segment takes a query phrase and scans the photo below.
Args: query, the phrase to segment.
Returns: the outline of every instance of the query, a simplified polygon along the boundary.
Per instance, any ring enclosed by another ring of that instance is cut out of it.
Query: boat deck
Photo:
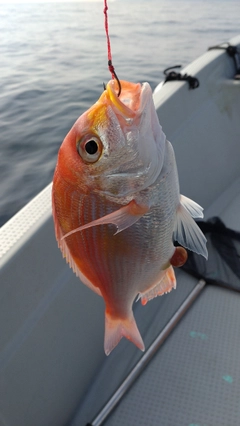
[[[240,330],[240,293],[234,290],[206,284],[193,304],[168,337],[130,388],[125,393],[116,405],[119,393],[116,383],[121,384],[121,377],[128,377],[140,357],[133,354],[125,338],[106,360],[93,385],[83,401],[71,426],[89,425],[96,426],[103,424],[107,426],[157,425],[166,426],[180,425],[197,426],[234,426],[239,423],[240,415],[239,397],[240,393],[240,346],[239,342]],[[179,269],[177,276],[178,284],[177,290],[164,297],[151,301],[146,307],[136,306],[135,315],[143,337],[148,346],[168,324],[171,318],[198,283],[198,281]],[[218,212],[227,226],[240,230],[240,220],[238,214],[240,207],[239,179],[220,196],[206,212],[206,216],[210,217]],[[149,309],[145,317],[137,314],[142,309]],[[114,382],[109,383],[109,377],[115,377]],[[236,276],[236,282],[239,287],[240,280]]]
[[[227,426],[239,424],[240,414],[239,396],[240,392],[240,346],[239,342],[240,328],[240,294],[225,289],[213,287],[207,287],[202,293],[153,359],[104,424],[108,426],[157,425],[165,426],[178,425],[218,425]]]

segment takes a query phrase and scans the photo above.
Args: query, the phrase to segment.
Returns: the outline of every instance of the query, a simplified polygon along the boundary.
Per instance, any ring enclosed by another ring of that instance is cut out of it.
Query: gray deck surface
[[[130,342],[126,339],[122,339],[120,343],[104,361],[99,372],[90,386],[84,398],[81,402],[79,409],[70,423],[69,426],[84,426],[93,420],[101,409],[108,401],[112,395],[142,356],[144,354],[139,350]],[[170,293],[152,300],[143,307],[140,302],[134,303],[134,315],[145,344],[147,349],[166,325],[182,303],[197,284],[197,280],[182,271],[177,270],[177,289]],[[123,421],[122,426],[125,426]],[[134,425],[138,423],[131,423]]]
[[[240,293],[215,286],[207,286],[165,342],[153,359],[103,425],[107,426],[240,426]],[[81,402],[79,409],[70,425],[75,426],[84,426],[93,420],[134,366],[141,356],[141,352],[125,339],[123,339],[117,348],[106,358],[98,375]],[[198,281],[181,270],[177,270],[177,289],[169,294],[151,301],[143,308],[139,303],[135,305],[135,317],[147,348],[167,323]],[[206,214],[208,218],[218,213],[228,227],[240,231],[239,210],[240,202],[239,185],[239,178],[230,188],[219,197]]]
[[[183,426],[235,426],[240,424],[240,294],[233,291],[214,287],[207,287],[195,302],[148,366],[103,425],[108,426]]]

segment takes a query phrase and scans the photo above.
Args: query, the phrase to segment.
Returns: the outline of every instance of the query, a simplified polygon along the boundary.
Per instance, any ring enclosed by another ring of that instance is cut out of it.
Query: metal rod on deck
[[[150,361],[160,347],[178,323],[183,316],[193,303],[203,289],[206,283],[204,280],[200,280],[167,324],[146,352],[138,362],[120,386],[107,403],[92,422],[87,424],[86,426],[100,426],[113,410],[118,403]]]

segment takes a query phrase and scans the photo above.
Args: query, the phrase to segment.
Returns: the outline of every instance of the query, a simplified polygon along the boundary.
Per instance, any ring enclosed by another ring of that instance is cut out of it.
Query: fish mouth
[[[152,97],[152,92],[150,87],[148,83],[142,83],[144,84],[137,83],[137,84],[121,80],[120,79],[121,89],[121,93],[118,97],[119,86],[118,83],[115,79],[109,81],[106,87],[107,93],[112,104],[117,111],[119,113],[126,119],[133,119],[142,112],[144,108],[150,97]]]

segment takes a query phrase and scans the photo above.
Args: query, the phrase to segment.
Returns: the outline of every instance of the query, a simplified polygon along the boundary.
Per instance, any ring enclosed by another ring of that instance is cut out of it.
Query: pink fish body
[[[169,261],[176,251],[172,240],[177,240],[181,245],[202,255],[207,258],[206,239],[192,218],[203,217],[202,208],[190,199],[180,195],[177,170],[173,148],[163,132],[154,107],[151,89],[148,83],[138,84],[121,81],[122,91],[120,97],[117,96],[117,83],[112,79],[97,102],[77,120],[60,147],[53,183],[52,198],[56,237],[60,248],[67,261],[84,284],[103,297],[105,302],[105,335],[104,346],[107,356],[123,336],[130,340],[143,351],[144,345],[132,312],[132,304],[138,295],[144,304],[152,298],[170,291],[176,287],[175,273]]]

